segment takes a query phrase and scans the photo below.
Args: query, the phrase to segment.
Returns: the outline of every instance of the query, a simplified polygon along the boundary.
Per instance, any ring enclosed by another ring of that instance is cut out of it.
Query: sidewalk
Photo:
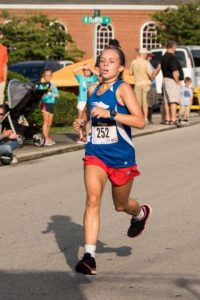
[[[76,151],[84,148],[84,145],[80,145],[76,143],[77,138],[77,134],[75,133],[61,134],[57,134],[52,136],[56,143],[54,146],[49,146],[39,147],[32,145],[25,144],[22,148],[18,148],[15,152],[19,162],[36,159],[42,158],[47,156],[60,154],[62,153]],[[143,129],[134,129],[134,138],[141,136],[174,129],[180,130],[183,128],[178,128],[174,125],[166,125],[160,124],[160,113],[153,115],[153,120],[154,124],[148,125]],[[200,115],[196,112],[191,112],[190,124],[193,125],[200,123]]]

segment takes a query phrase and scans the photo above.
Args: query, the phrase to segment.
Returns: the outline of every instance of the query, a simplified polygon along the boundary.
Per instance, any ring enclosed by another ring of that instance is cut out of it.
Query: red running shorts
[[[109,179],[114,186],[120,186],[124,185],[132,179],[137,176],[141,174],[140,173],[137,168],[137,165],[134,165],[130,167],[124,168],[115,168],[107,166],[105,163],[96,157],[94,156],[85,156],[83,159],[85,167],[87,165],[94,165],[99,167],[103,169],[107,174]]]

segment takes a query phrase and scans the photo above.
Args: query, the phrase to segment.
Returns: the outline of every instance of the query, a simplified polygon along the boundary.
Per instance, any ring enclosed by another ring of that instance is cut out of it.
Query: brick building
[[[114,38],[118,39],[126,55],[128,66],[135,54],[135,49],[141,47],[154,48],[159,46],[156,37],[156,28],[151,16],[157,11],[166,9],[170,6],[174,6],[186,2],[182,0],[152,0],[146,1],[140,0],[110,0],[104,1],[96,0],[72,0],[31,0],[27,1],[21,0],[0,0],[0,11],[6,10],[17,15],[29,13],[30,14],[46,14],[54,19],[61,24],[62,28],[71,35],[76,43],[77,47],[85,52],[84,58],[96,57],[108,43],[110,39]],[[110,24],[98,24],[94,23],[86,24],[83,23],[83,16],[93,16],[95,11],[97,15],[110,17]]]

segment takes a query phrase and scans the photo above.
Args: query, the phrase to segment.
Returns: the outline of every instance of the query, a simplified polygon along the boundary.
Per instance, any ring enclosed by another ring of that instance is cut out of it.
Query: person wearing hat
[[[140,48],[138,52],[138,57],[134,59],[131,63],[129,73],[134,76],[135,80],[135,84],[134,89],[136,96],[138,102],[143,112],[146,124],[148,124],[148,110],[147,95],[150,89],[152,80],[155,78],[156,73],[152,71],[152,67],[150,63],[147,59],[147,56],[149,52],[146,48]]]

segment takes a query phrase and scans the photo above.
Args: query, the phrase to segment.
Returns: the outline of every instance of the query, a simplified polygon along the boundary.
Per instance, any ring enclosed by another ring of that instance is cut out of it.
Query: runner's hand
[[[110,111],[105,109],[96,107],[97,108],[95,108],[91,111],[91,115],[94,117],[101,118],[110,118]]]
[[[75,119],[75,121],[73,123],[73,128],[75,131],[79,131],[85,124],[85,120],[83,119]]]

